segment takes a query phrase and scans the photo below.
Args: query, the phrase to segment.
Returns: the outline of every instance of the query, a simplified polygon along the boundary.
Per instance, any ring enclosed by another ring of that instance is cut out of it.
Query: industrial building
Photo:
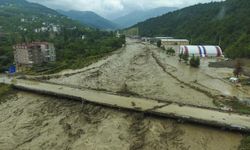
[[[33,43],[25,44],[18,44],[14,46],[13,45],[14,53],[14,58],[17,68],[27,67],[31,67],[34,65],[39,65],[43,63],[52,62],[56,60],[56,56],[54,44],[46,42],[31,42]]]
[[[189,40],[185,39],[174,39],[168,38],[170,39],[165,38],[167,39],[161,39],[161,43],[162,47],[166,48],[164,49],[168,49],[170,48],[174,49],[176,54],[178,54],[180,50],[180,46],[183,45],[189,45]]]
[[[183,45],[185,46],[180,46],[180,51],[179,53],[185,54],[185,53],[189,54],[189,56],[195,55],[193,56],[208,57],[223,57],[223,53],[221,48],[218,46],[213,46],[209,45],[211,46],[194,45]]]
[[[141,41],[146,42],[151,42],[152,38],[148,37],[141,37]]]
[[[155,40],[159,40],[168,39],[175,39],[172,37],[154,37]]]

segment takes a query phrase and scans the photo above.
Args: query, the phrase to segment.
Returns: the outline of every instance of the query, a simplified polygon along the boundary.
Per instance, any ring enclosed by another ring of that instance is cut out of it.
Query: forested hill
[[[71,20],[66,17],[59,14],[53,10],[38,4],[28,2],[24,0],[0,0],[0,72],[13,63],[13,51],[12,47],[14,44],[35,41],[42,41],[44,40],[55,41],[59,35],[59,31],[63,30],[67,28],[72,28],[81,25]]]
[[[246,57],[250,58],[250,4],[250,0],[227,0],[223,2],[213,2],[205,4],[200,4],[196,5],[172,12],[156,18],[150,19],[144,22],[138,24],[133,27],[139,27],[139,34],[142,36],[172,36],[178,38],[186,38],[191,40],[192,44],[220,44],[226,52],[227,56],[234,58],[237,57]]]
[[[57,28],[64,27],[71,28],[79,25],[78,23],[73,21],[62,15],[61,15],[55,11],[44,6],[37,4],[28,2],[25,0],[0,0],[0,21],[1,31],[4,32],[23,32],[21,31],[29,32],[33,31],[36,29],[41,29],[43,26],[43,30],[48,30],[52,28],[53,27],[59,27]]]
[[[57,71],[68,68],[75,68],[82,67],[91,60],[98,58],[109,52],[121,47],[124,42],[125,38],[116,38],[115,33],[96,30],[90,28],[82,25],[78,22],[72,20],[67,17],[60,14],[53,10],[38,4],[28,2],[24,0],[0,0],[0,72],[5,71],[9,65],[13,64],[13,50],[12,46],[18,43],[26,43],[34,41],[47,41],[55,44],[57,56],[57,62],[51,65],[50,66],[50,70]]]

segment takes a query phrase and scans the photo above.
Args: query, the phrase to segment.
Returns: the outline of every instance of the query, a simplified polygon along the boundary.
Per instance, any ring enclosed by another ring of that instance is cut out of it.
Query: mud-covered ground
[[[11,98],[7,98],[6,102],[0,104],[0,150],[7,150],[45,149],[64,150],[72,149],[76,150],[81,149],[120,150],[132,150],[139,149],[150,150],[154,149],[159,150],[165,149],[174,150],[236,150],[243,136],[238,133],[232,133],[203,126],[177,123],[176,121],[163,118],[158,118],[155,116],[149,116],[134,112],[118,110],[84,103],[83,107],[80,102],[54,98],[23,92],[18,92]]]
[[[234,69],[236,64],[236,60],[227,60],[229,61],[214,62],[210,63],[209,65],[210,67],[221,68],[232,68]],[[238,59],[238,62],[239,60],[242,64],[243,70],[243,74],[249,77],[250,77],[250,59]]]
[[[53,149],[58,150],[67,149],[81,149],[134,150],[140,149],[151,150],[155,149],[184,150],[235,150],[240,144],[242,137],[241,133],[235,133],[187,123],[182,124],[170,119],[146,115],[134,112],[109,108],[86,103],[82,106],[80,102],[43,96],[24,92],[17,92],[12,98],[8,98],[0,104],[0,150],[19,149]],[[243,88],[238,88],[227,82],[223,78],[227,77],[232,71],[231,69],[220,69],[208,68],[205,61],[199,69],[190,68],[183,63],[179,63],[177,57],[168,57],[165,52],[151,45],[141,43],[128,39],[128,43],[126,47],[115,52],[110,56],[85,68],[74,70],[65,70],[64,72],[46,77],[50,82],[83,88],[106,91],[116,94],[144,97],[160,100],[200,106],[217,108],[214,103],[214,100],[225,100],[234,96],[238,97],[250,95],[250,91]]]
[[[208,68],[208,63],[204,62],[200,69],[192,68],[183,63],[179,63],[177,57],[168,57],[165,52],[149,44],[141,43],[128,39],[127,46],[106,59],[92,65],[78,73],[74,73],[70,74],[70,70],[67,75],[58,76],[55,78],[50,78],[49,81],[56,83],[98,90],[103,90],[119,94],[126,94],[134,96],[139,96],[154,99],[174,102],[199,106],[217,108],[214,104],[214,100],[227,100],[235,96],[241,96],[250,95],[249,90],[238,89],[234,86],[224,81],[224,76],[233,71],[229,69],[223,70]]]

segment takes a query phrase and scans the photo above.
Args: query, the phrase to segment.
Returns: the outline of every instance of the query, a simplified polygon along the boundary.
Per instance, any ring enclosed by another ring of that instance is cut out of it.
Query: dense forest
[[[13,51],[12,46],[18,43],[26,43],[34,41],[46,41],[54,43],[56,48],[57,58],[58,61],[54,64],[50,65],[51,67],[60,66],[58,70],[62,69],[82,67],[84,61],[88,60],[90,58],[97,58],[122,46],[125,41],[125,37],[117,38],[115,37],[115,33],[111,32],[106,32],[93,29],[83,26],[78,22],[69,19],[53,10],[38,4],[30,3],[24,0],[1,0],[0,3],[0,71],[3,71],[7,69],[9,65],[13,64]],[[85,39],[81,39],[84,35]]]
[[[213,2],[205,4],[199,4],[189,7],[172,12],[159,17],[153,18],[146,21],[133,26],[133,28],[138,27],[139,29],[139,34],[142,36],[170,36],[178,38],[186,38],[190,40],[192,44],[211,44],[220,45],[225,51],[227,56],[232,58],[241,57],[245,57],[250,58],[250,16],[250,0],[227,0],[220,2]]]

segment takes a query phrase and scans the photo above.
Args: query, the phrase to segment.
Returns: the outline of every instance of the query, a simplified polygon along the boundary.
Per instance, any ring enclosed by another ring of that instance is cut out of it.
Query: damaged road
[[[17,149],[91,149],[106,149],[113,150],[120,149],[128,150],[142,149],[149,150],[153,149],[188,150],[195,150],[208,149],[219,150],[223,149],[234,150],[238,148],[243,137],[240,133],[228,132],[205,126],[200,126],[196,124],[181,124],[176,121],[164,118],[145,115],[139,112],[132,112],[125,110],[119,110],[87,103],[82,104],[77,101],[70,101],[66,99],[44,96],[23,92],[17,92],[14,98],[8,98],[5,103],[0,105],[0,149],[6,150]],[[57,74],[37,77],[26,77],[69,87],[84,90],[93,90],[97,92],[121,96],[150,99],[165,103],[164,104],[145,108],[148,111],[159,110],[172,103],[181,106],[205,107],[213,110],[221,108],[214,104],[214,100],[227,100],[234,96],[245,95],[249,95],[248,91],[240,90],[234,88],[217,76],[218,70],[214,70],[212,74],[207,74],[206,70],[197,70],[188,68],[185,64],[178,64],[176,58],[167,57],[165,53],[153,46],[128,39],[126,47],[115,52],[110,56],[85,68],[74,70],[67,70]],[[136,102],[130,102],[129,106],[134,108],[139,106]],[[220,91],[221,87],[225,87],[225,91]],[[218,83],[219,86],[215,86],[214,82]],[[176,108],[171,106],[176,112]],[[168,111],[168,109],[161,111]]]
[[[120,96],[98,91],[85,89],[79,89],[55,84],[32,81],[17,79],[12,85],[17,89],[30,91],[32,92],[55,96],[63,98],[68,98],[83,101],[85,101],[106,106],[110,106],[116,108],[120,108],[132,110],[141,112],[146,113],[156,114],[168,117],[173,117],[179,119],[184,119],[190,121],[229,129],[250,132],[250,117],[247,115],[238,114],[225,111],[221,111],[216,109],[211,109],[201,107],[184,105],[180,105],[176,103],[172,103],[150,99],[131,97]]]
[[[159,150],[163,149],[176,150],[198,150],[205,149],[222,150],[220,149],[235,150],[239,146],[242,138],[242,134],[222,131],[216,129],[187,123],[183,124],[177,123],[176,121],[163,118],[152,117],[139,113],[108,108],[86,103],[82,106],[80,102],[65,99],[61,99],[23,92],[18,92],[11,98],[7,98],[8,100],[0,105],[0,150],[7,150],[41,149],[70,150],[93,149],[102,150],[104,149],[115,150],[119,149],[124,150],[150,150],[154,149]]]

